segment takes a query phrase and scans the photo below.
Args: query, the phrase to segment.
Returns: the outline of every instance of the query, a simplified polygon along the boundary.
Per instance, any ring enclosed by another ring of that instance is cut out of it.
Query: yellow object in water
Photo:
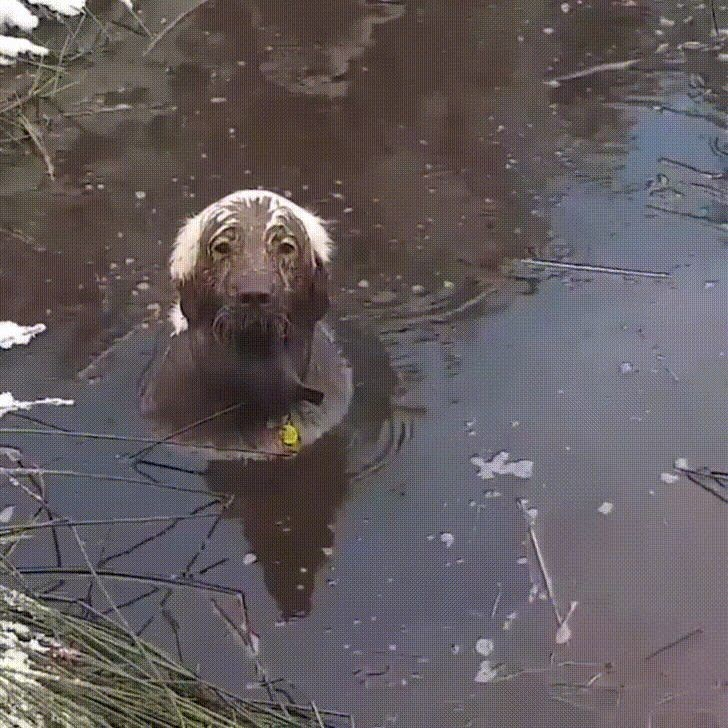
[[[301,445],[301,440],[300,433],[297,427],[290,423],[287,423],[282,426],[280,432],[281,441],[286,447],[298,449]]]

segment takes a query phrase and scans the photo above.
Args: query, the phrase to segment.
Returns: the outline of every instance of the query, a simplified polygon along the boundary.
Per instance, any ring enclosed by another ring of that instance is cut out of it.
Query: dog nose
[[[275,275],[266,271],[257,271],[237,276],[232,282],[232,293],[240,304],[261,306],[270,303],[273,297],[276,283]]]
[[[240,303],[261,306],[269,303],[271,296],[268,292],[247,292],[245,293],[241,293],[238,298]]]

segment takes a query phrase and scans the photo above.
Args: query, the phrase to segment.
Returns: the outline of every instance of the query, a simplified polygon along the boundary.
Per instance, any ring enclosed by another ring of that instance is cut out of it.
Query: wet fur
[[[248,423],[284,414],[297,399],[308,396],[303,385],[309,363],[313,330],[328,308],[326,261],[330,252],[330,240],[319,218],[273,193],[246,191],[227,196],[185,223],[176,240],[170,263],[170,273],[178,292],[178,303],[171,314],[176,332],[164,357],[153,367],[142,396],[142,408],[148,413],[177,411],[179,421],[201,418],[237,402],[247,403],[240,413]],[[299,251],[291,263],[273,256],[266,242],[280,227],[296,237]],[[235,227],[242,242],[235,255],[213,258],[209,244],[224,227]],[[239,292],[258,276],[264,276],[272,294],[263,305],[241,302]],[[192,400],[181,402],[179,396],[180,384],[187,382],[193,393]],[[265,272],[252,271],[243,263],[253,255]]]

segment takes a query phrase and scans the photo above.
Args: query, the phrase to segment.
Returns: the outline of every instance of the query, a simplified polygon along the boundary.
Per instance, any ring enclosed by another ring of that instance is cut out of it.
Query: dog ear
[[[328,272],[323,262],[318,255],[314,255],[314,267],[310,289],[310,302],[311,314],[315,322],[323,317],[329,308],[328,285],[329,277]]]
[[[177,284],[177,288],[179,297],[179,305],[183,315],[187,320],[189,325],[199,321],[202,316],[203,308],[203,303],[201,295],[194,278],[189,278]]]

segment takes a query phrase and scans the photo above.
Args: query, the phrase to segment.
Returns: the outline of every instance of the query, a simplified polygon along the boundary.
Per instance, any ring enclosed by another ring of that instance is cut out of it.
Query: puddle
[[[712,35],[709,7],[672,2],[539,4],[333,2],[214,0],[190,15],[145,55],[148,39],[117,29],[107,52],[80,68],[48,135],[57,179],[47,179],[43,160],[7,145],[0,160],[0,320],[48,327],[30,342],[0,352],[0,390],[26,403],[50,396],[75,403],[2,416],[0,444],[21,450],[24,464],[57,471],[44,477],[51,512],[82,520],[175,516],[159,523],[86,526],[86,544],[127,620],[226,689],[266,700],[254,663],[227,631],[201,582],[244,591],[265,674],[286,697],[352,713],[358,726],[622,726],[723,725],[725,712],[724,503],[673,467],[676,458],[724,472],[728,244],[725,48]],[[330,221],[337,248],[331,268],[331,325],[352,369],[354,396],[345,421],[291,461],[247,464],[165,446],[152,447],[134,469],[128,456],[155,442],[134,398],[139,378],[165,337],[165,316],[174,296],[166,274],[170,245],[181,220],[233,190],[260,186],[290,197]],[[108,606],[85,578],[57,571],[55,543],[39,533],[16,552],[34,585]],[[664,280],[580,270],[540,270],[517,262],[524,257],[670,274]],[[193,6],[190,1],[139,2],[147,26],[154,30]],[[33,516],[33,505],[6,484],[0,510],[13,520]],[[72,537],[57,533],[64,568],[84,566]],[[64,429],[49,435],[28,432],[44,426],[28,416]],[[127,440],[81,438],[78,433],[112,434]],[[213,597],[234,614],[234,595]],[[496,479],[483,483],[473,458]],[[146,582],[118,577],[146,573]]]

